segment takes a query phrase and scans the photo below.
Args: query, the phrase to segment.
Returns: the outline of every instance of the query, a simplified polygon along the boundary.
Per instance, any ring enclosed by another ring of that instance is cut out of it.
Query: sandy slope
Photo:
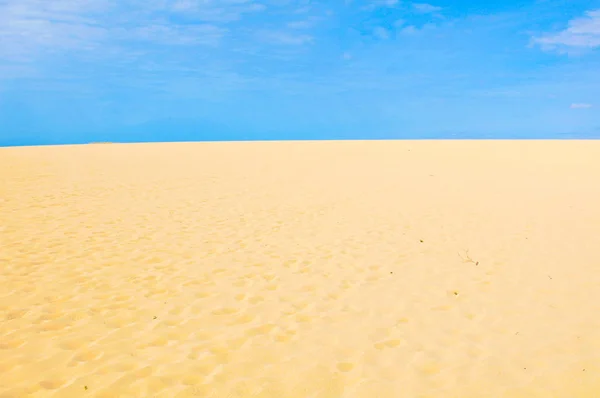
[[[7,397],[433,397],[597,397],[600,390],[600,142],[385,142],[225,143],[105,145],[0,149],[0,397]]]

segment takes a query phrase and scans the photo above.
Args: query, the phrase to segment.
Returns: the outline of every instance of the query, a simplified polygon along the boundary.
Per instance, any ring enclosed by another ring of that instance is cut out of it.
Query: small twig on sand
[[[469,251],[468,248],[465,252],[465,256],[462,256],[459,251],[458,256],[466,263],[473,263],[476,265],[480,264],[479,263],[478,261],[474,261],[469,255]]]

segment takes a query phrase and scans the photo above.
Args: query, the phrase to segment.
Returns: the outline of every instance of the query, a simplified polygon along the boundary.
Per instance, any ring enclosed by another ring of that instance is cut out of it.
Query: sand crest
[[[456,397],[598,397],[600,381],[600,141],[402,141],[380,142],[286,142],[81,145],[58,147],[0,148],[0,397],[258,397],[289,398]]]

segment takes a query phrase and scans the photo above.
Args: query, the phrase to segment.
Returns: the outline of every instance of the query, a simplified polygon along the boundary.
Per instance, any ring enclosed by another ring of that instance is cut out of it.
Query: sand
[[[600,141],[381,141],[377,142],[289,142],[133,144],[0,148],[0,397],[271,397],[275,398],[376,397],[597,397],[600,390]]]

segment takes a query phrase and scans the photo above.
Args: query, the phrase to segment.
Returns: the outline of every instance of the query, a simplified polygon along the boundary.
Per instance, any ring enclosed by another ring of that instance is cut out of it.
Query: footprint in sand
[[[252,322],[256,317],[257,316],[250,314],[246,313],[237,317],[229,324],[234,325],[246,324]]]
[[[337,369],[342,372],[347,372],[351,371],[354,367],[354,364],[347,362],[342,362],[337,364]]]
[[[64,350],[68,350],[70,351],[79,349],[84,346],[87,342],[87,341],[81,339],[77,339],[73,338],[73,339],[64,340],[64,341],[58,343],[58,347],[59,347]]]
[[[245,332],[247,336],[252,336],[263,335],[267,334],[271,331],[277,326],[274,324],[268,323],[270,324],[266,324],[252,328],[251,328]]]
[[[398,347],[401,343],[401,340],[397,339],[389,339],[391,340],[387,340],[380,342],[374,344],[374,348],[379,349],[377,350],[382,350],[386,348],[394,348]]]
[[[254,305],[259,303],[263,301],[264,301],[264,297],[260,296],[255,296],[251,298],[250,297],[249,302]]]
[[[5,341],[0,342],[0,349],[13,349],[18,348],[25,344],[25,341],[21,339],[15,338],[11,339],[9,339]]]
[[[223,307],[212,311],[212,314],[215,315],[231,315],[235,314],[239,312],[239,309],[231,307]]]
[[[296,333],[296,332],[292,330],[288,330],[275,335],[274,339],[276,342],[283,343],[287,342],[293,339]]]
[[[39,384],[43,389],[50,390],[55,390],[60,388],[66,384],[67,382],[65,379],[55,378],[41,381]]]
[[[246,295],[242,293],[241,294],[237,294],[235,297],[236,301],[243,301],[246,297]]]

